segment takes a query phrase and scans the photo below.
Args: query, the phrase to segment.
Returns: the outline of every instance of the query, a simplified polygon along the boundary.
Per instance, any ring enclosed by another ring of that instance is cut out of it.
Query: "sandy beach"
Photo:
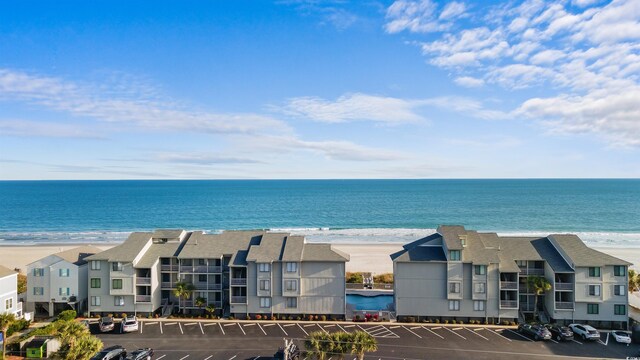
[[[387,244],[337,244],[333,245],[338,249],[351,255],[351,261],[346,264],[347,271],[365,271],[377,274],[392,272],[393,268],[389,255],[402,249],[402,244],[396,243],[391,243]],[[0,246],[0,264],[10,268],[19,268],[24,270],[28,264],[46,256],[54,253],[70,249],[79,245],[65,245],[56,246],[52,245],[42,246],[38,245],[30,246]],[[640,269],[640,248],[595,248],[598,250],[633,263],[632,268]],[[106,250],[114,245],[95,245],[104,250]]]

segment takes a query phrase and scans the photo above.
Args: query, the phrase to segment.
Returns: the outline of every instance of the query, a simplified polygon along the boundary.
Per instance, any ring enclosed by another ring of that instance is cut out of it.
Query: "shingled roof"
[[[91,245],[84,246],[78,247],[64,251],[52,254],[64,260],[79,266],[86,264],[87,262],[86,258],[90,256],[98,253],[103,250]]]
[[[4,266],[0,265],[0,278],[3,278],[10,275],[14,275],[18,273],[17,272]]]

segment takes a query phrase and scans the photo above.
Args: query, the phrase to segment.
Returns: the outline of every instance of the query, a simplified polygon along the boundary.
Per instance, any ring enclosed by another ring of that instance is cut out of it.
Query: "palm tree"
[[[198,307],[200,311],[202,311],[202,307],[206,304],[207,300],[205,298],[201,297],[197,297],[194,302],[195,306],[197,306]]]
[[[327,355],[333,351],[334,344],[332,339],[330,335],[322,331],[317,331],[309,334],[308,338],[305,340],[304,345],[310,355],[314,357],[319,360],[323,360],[327,359]]]
[[[90,359],[102,349],[103,345],[102,341],[98,338],[94,336],[90,335],[83,335],[75,341],[75,345],[69,348],[64,358],[67,360],[86,360]]]
[[[2,331],[3,339],[2,358],[5,358],[6,348],[7,339],[6,338],[7,331],[11,324],[16,321],[15,315],[13,314],[7,313],[4,313],[0,314],[0,330]]]
[[[538,314],[538,300],[539,296],[544,294],[544,293],[549,291],[553,288],[551,284],[545,277],[539,276],[531,276],[527,278],[527,282],[528,288],[532,290],[535,295],[534,300],[534,319]]]
[[[84,325],[79,322],[72,320],[59,320],[55,322],[55,328],[54,332],[61,342],[63,347],[68,347],[69,349],[73,349],[78,339],[82,337],[90,334],[89,330]]]
[[[628,273],[628,288],[629,292],[635,292],[640,290],[640,274],[639,274],[634,270],[629,268]]]
[[[176,283],[176,288],[174,289],[174,293],[179,299],[179,308],[180,306],[180,300],[183,299],[185,300],[189,298],[193,293],[195,289],[195,287],[193,284],[181,281]]]
[[[351,334],[342,331],[338,331],[331,334],[332,343],[333,343],[332,351],[331,351],[334,356],[339,359],[343,359],[345,354],[350,353],[352,348],[352,338]]]
[[[372,352],[377,351],[377,340],[373,336],[366,332],[362,331],[356,331],[351,334],[351,342],[352,344],[351,353],[357,356],[359,360],[363,360],[366,352]]]
[[[205,311],[210,315],[214,315],[216,308],[214,304],[209,304],[205,307]]]

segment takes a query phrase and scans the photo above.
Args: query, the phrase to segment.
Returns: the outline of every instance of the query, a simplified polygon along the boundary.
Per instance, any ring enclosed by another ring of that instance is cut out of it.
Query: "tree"
[[[634,270],[629,268],[628,273],[628,291],[631,292],[635,292],[640,290],[640,274],[639,274]]]
[[[177,282],[176,284],[176,288],[174,289],[174,293],[179,299],[179,307],[180,305],[180,300],[183,299],[185,300],[189,298],[193,293],[195,289],[195,287],[193,284],[185,282]]]
[[[6,345],[7,341],[6,336],[8,328],[16,321],[15,315],[13,314],[7,313],[3,313],[1,314],[0,315],[0,329],[2,332],[3,338],[2,357],[4,360],[5,356],[6,350]]]
[[[351,334],[351,343],[352,347],[351,349],[351,353],[357,356],[359,360],[363,360],[366,352],[373,352],[377,351],[377,340],[373,336],[366,332],[362,331],[356,331]]]
[[[534,300],[534,317],[537,317],[538,313],[538,300],[539,296],[544,294],[544,293],[549,291],[553,288],[551,284],[545,277],[539,276],[531,276],[527,278],[527,283],[528,287],[532,290],[535,295]]]
[[[64,310],[57,316],[58,320],[67,321],[75,319],[77,316],[77,312],[74,310]]]
[[[210,315],[214,315],[216,308],[214,304],[209,304],[205,307],[205,311]]]
[[[18,294],[22,294],[27,292],[27,277],[25,274],[19,273],[17,277],[17,290]]]
[[[197,306],[201,311],[202,309],[202,307],[206,304],[207,300],[205,298],[201,297],[197,297],[194,302],[195,306]]]
[[[67,352],[75,347],[77,340],[82,337],[90,334],[90,333],[86,326],[77,321],[71,320],[59,320],[55,322],[55,328],[54,333],[60,340],[61,344],[61,348],[65,348]]]
[[[364,280],[363,281],[363,277],[362,273],[358,272],[347,272],[346,275],[346,283],[351,283],[362,284]]]
[[[308,338],[305,340],[304,345],[310,356],[314,357],[318,360],[327,360],[327,355],[332,352],[334,347],[333,340],[330,335],[322,331],[317,331],[309,334]]]
[[[351,341],[353,337],[348,333],[342,331],[338,331],[331,334],[331,338],[333,346],[331,351],[332,355],[337,357],[339,359],[343,359],[345,354],[351,353],[352,345]]]
[[[65,360],[89,360],[102,349],[103,345],[102,341],[98,338],[94,336],[90,335],[84,335],[77,339],[74,346],[68,349],[66,355],[64,356]]]

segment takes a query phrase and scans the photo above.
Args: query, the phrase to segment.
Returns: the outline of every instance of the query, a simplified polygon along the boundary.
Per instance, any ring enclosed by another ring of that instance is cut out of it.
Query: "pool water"
[[[393,303],[393,295],[362,296],[362,295],[347,294],[346,297],[347,304],[349,304],[355,307],[355,310],[388,310],[389,306]]]

